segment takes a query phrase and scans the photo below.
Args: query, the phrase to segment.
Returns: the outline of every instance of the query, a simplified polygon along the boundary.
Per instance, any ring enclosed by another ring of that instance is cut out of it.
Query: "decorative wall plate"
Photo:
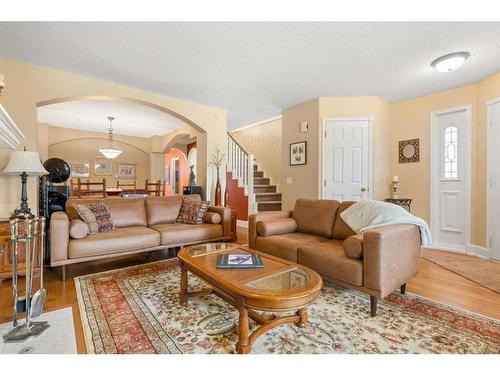
[[[408,140],[399,141],[399,163],[404,163],[419,162],[420,155],[419,148],[419,139],[412,139]]]

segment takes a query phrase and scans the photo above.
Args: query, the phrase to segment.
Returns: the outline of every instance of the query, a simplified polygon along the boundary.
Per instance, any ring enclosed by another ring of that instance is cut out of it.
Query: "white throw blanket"
[[[422,246],[430,245],[432,241],[430,229],[425,221],[418,217],[413,215],[400,206],[390,203],[378,201],[367,200],[356,202],[339,215],[350,228],[357,233],[362,233],[371,229],[392,224],[412,224],[419,226],[421,237]]]

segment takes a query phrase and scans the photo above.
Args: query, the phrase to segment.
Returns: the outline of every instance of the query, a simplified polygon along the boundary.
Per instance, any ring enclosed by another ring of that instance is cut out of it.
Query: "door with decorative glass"
[[[465,251],[466,247],[470,242],[470,174],[471,160],[470,141],[471,111],[469,106],[464,106],[431,113],[431,195],[430,199],[431,219],[431,228],[435,246],[452,250]]]

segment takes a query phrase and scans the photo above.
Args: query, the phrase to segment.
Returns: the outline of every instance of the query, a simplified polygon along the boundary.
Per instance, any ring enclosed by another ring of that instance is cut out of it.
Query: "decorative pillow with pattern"
[[[176,221],[179,223],[190,224],[203,224],[203,218],[209,207],[210,203],[209,201],[194,200],[193,198],[183,197],[182,203],[179,214]]]
[[[114,225],[112,220],[111,215],[104,202],[105,201],[98,201],[98,202],[82,205],[84,204],[77,204],[75,207],[79,215],[82,219],[89,227],[89,234],[95,234],[101,232],[108,232],[114,230]]]

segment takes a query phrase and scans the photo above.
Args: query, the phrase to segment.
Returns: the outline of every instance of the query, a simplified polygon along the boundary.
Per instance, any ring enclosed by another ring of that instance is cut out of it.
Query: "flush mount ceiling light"
[[[455,70],[461,67],[465,62],[470,55],[470,53],[466,52],[457,52],[442,56],[434,60],[431,65],[436,71],[441,72],[450,72]]]
[[[99,152],[109,159],[113,159],[115,158],[122,153],[122,150],[113,143],[113,133],[112,122],[114,119],[114,117],[107,117],[110,123],[109,125],[108,132],[108,143],[98,148]]]

